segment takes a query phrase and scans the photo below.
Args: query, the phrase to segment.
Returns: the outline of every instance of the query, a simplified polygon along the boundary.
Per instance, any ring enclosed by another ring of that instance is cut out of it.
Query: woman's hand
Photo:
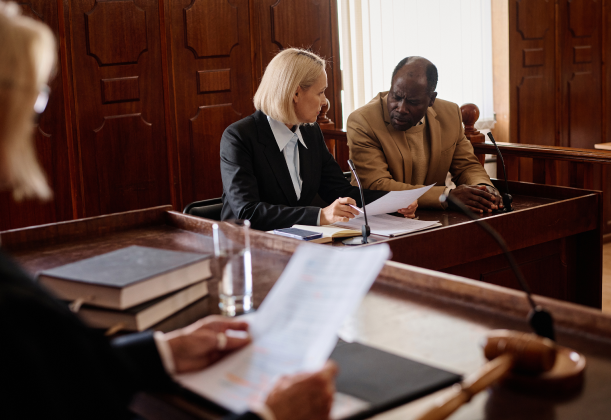
[[[355,200],[349,197],[341,197],[336,200],[330,205],[322,209],[320,216],[320,226],[327,225],[337,222],[345,222],[359,214],[359,211],[349,206],[349,204],[356,206]]]
[[[265,403],[275,415],[276,420],[327,420],[330,412],[335,391],[334,379],[337,374],[338,368],[334,362],[328,361],[321,371],[310,373],[303,373],[280,378],[266,399]]]
[[[172,351],[176,372],[181,373],[200,370],[209,366],[227,354],[248,344],[252,340],[246,333],[244,337],[228,336],[224,334],[226,330],[248,331],[248,323],[219,316],[213,315],[200,320],[184,328],[164,334]]]
[[[417,200],[405,208],[399,209],[398,212],[405,216],[403,217],[410,218],[415,218],[415,212],[418,206],[418,204]]]

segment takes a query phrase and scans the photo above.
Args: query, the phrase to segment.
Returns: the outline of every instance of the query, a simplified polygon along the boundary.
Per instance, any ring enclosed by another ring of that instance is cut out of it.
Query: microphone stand
[[[513,256],[508,249],[505,241],[489,224],[480,219],[461,202],[448,195],[440,195],[440,202],[447,200],[459,209],[492,237],[498,244],[502,250],[519,282],[522,289],[525,293],[531,308],[528,318],[529,324],[537,335],[555,340],[554,326],[552,315],[540,306],[536,305],[531,295],[531,292],[526,281]]]
[[[369,237],[370,233],[370,229],[367,218],[366,209],[363,190],[361,183],[356,171],[353,161],[350,158],[347,162],[351,170],[354,175],[358,185],[360,193],[365,223],[362,227],[362,239],[358,237],[348,238],[341,242],[345,245],[354,246],[373,243],[378,241]]]
[[[497,151],[498,157],[500,158],[503,170],[505,181],[506,189],[504,194],[502,194],[502,198],[504,207],[503,212],[509,212],[513,211],[512,205],[512,201],[513,201],[512,197],[509,193],[508,180],[506,172],[506,169],[502,155],[497,145],[491,132],[486,133],[494,145]]]

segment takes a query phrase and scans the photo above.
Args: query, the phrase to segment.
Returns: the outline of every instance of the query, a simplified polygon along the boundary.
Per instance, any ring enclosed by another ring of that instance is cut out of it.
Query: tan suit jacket
[[[364,188],[375,190],[395,191],[417,188],[423,185],[411,185],[412,166],[422,163],[413,160],[403,132],[396,130],[392,127],[386,101],[388,92],[381,92],[368,104],[356,110],[349,116],[347,124],[347,134],[350,158],[354,161],[357,171]],[[485,184],[492,186],[492,182],[474,154],[470,141],[465,137],[460,110],[456,104],[436,98],[433,107],[429,107],[426,114],[426,128],[430,141],[430,160],[425,185],[437,184],[419,199],[419,208],[443,208],[438,197],[444,192],[446,176],[449,170],[456,185],[466,184],[470,185]]]

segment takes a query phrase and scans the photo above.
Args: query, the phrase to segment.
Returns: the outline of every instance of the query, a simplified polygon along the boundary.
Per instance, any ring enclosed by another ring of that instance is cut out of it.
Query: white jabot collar
[[[284,124],[267,116],[268,121],[270,125],[272,132],[279,147],[279,150],[282,152],[285,147],[288,143],[293,137],[293,135],[297,134],[299,140],[302,145],[307,149],[307,147],[302,137],[299,126],[298,125],[294,134],[285,124]]]

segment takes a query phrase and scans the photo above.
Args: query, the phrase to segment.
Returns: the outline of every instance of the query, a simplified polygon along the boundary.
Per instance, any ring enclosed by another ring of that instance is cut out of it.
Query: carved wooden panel
[[[592,147],[592,139],[600,139],[601,129],[601,110],[590,106],[591,99],[599,96],[596,91],[600,90],[596,83],[591,72],[580,72],[574,74],[568,84],[569,128],[569,143],[571,147],[586,148]]]
[[[193,0],[193,3],[188,7],[184,9],[185,23],[185,28],[187,39],[187,45],[194,53],[197,58],[220,56],[229,56],[233,47],[238,44],[238,12],[237,7],[232,4],[227,0]]]
[[[271,6],[271,17],[272,41],[281,49],[289,47],[304,47],[316,51],[320,50],[319,42],[321,35],[320,5],[308,0],[289,3],[288,1],[279,1],[275,4]],[[294,18],[299,15],[299,19]]]
[[[603,142],[602,111],[603,107],[602,90],[602,0],[566,0],[559,3],[559,22],[564,22],[565,26],[561,28],[558,48],[559,52],[560,108],[560,145],[574,147],[593,148],[594,144]]]
[[[314,52],[327,59],[339,56],[339,50],[336,1],[332,0],[252,0],[253,7],[256,17],[253,21],[253,46],[257,52],[254,64],[255,91],[266,67],[271,60],[281,49],[289,47],[309,48]],[[340,69],[329,65],[327,68],[328,88],[325,95],[330,98],[331,105],[327,114],[336,123],[336,127],[341,127],[341,90]]]
[[[147,24],[146,12],[135,4],[134,0],[104,1],[96,1],[95,7],[85,13],[85,18],[88,53],[96,59],[100,65],[133,64],[137,63],[140,56],[147,48]]]
[[[105,104],[120,102],[137,101],[140,99],[139,83],[139,76],[133,76],[129,77],[124,77],[108,79],[101,79],[102,101]]]
[[[568,6],[569,28],[574,37],[585,37],[593,35],[600,25],[597,25],[599,19],[597,17],[597,6],[598,0],[568,0]]]
[[[141,114],[126,115],[105,117],[102,126],[94,131],[94,140],[96,152],[96,163],[99,186],[100,212],[104,214],[119,212],[139,208],[145,208],[154,206],[158,204],[156,190],[159,185],[163,185],[168,173],[160,171],[156,164],[154,155],[156,151],[152,148],[142,146],[147,143],[154,143],[153,133],[156,129],[152,124],[145,121]]]
[[[253,106],[251,45],[249,31],[249,0],[176,0],[165,3],[168,43],[168,47],[171,52],[171,72],[172,124],[176,131],[176,146],[179,158],[177,172],[180,180],[179,191],[179,200],[181,207],[197,200],[220,197],[222,191],[219,148],[221,136],[228,125],[255,112]]]
[[[11,196],[7,193],[0,194],[0,230],[36,225],[71,219],[73,215],[68,142],[66,129],[65,98],[62,85],[63,71],[59,64],[56,68],[56,74],[49,83],[52,93],[46,110],[40,117],[38,126],[33,129],[38,158],[47,176],[48,181],[54,193],[53,200],[46,203],[29,200],[18,203],[14,202]],[[59,40],[59,20],[57,2],[42,0],[19,1],[23,14],[48,25]]]
[[[553,2],[548,0],[516,0],[516,18],[517,30],[521,35],[523,39],[542,39],[551,28],[549,20],[540,18],[553,13]]]
[[[531,76],[529,77],[524,77],[521,84],[517,87],[517,106],[518,142],[523,143],[530,143],[550,145],[554,145],[555,140],[554,133],[554,118],[541,118],[545,115],[553,116],[555,112],[555,104],[547,99],[544,81],[542,76]]]
[[[577,46],[573,47],[574,55],[574,64],[587,63],[592,62],[593,53],[592,52],[592,47],[588,45],[584,46]]]
[[[241,115],[233,109],[232,104],[222,104],[220,105],[204,106],[200,107],[196,115],[190,119],[190,136],[191,164],[194,169],[193,188],[193,194],[209,197],[220,197],[222,193],[222,184],[220,172],[220,138],[219,133],[223,132],[227,126],[240,119]]]
[[[220,70],[216,70],[198,71],[198,93],[204,93],[228,91],[231,91],[231,69],[224,69]]]
[[[523,50],[523,67],[529,67],[540,66],[544,65],[545,59],[545,53],[543,48],[527,48]]]
[[[102,1],[98,0],[70,0],[68,25],[71,35],[70,51],[74,73],[75,118],[77,122],[76,137],[80,154],[79,178],[83,181],[83,216],[93,216],[110,212],[130,210],[171,203],[169,164],[170,159],[166,134],[160,30],[159,5],[157,0]]]

